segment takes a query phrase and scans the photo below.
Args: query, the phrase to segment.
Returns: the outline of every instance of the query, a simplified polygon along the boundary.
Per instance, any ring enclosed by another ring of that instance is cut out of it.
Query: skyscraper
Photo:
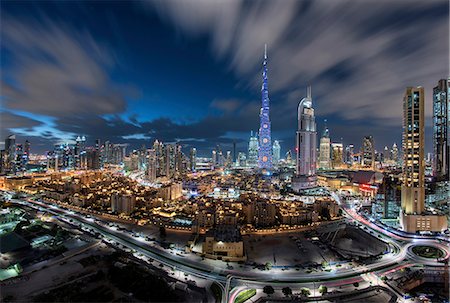
[[[256,136],[255,137],[252,130],[251,134],[248,147],[248,154],[247,165],[250,167],[256,167],[258,164],[258,139]]]
[[[406,214],[421,214],[424,210],[424,198],[425,194],[424,185],[425,185],[424,176],[424,91],[423,87],[408,87],[405,93],[403,104],[403,151],[402,192],[402,208]]]
[[[331,164],[330,157],[331,153],[330,150],[330,146],[331,142],[330,141],[329,130],[327,126],[326,125],[326,119],[325,121],[325,125],[324,130],[322,136],[320,140],[319,153],[319,168],[325,170],[331,169]]]
[[[191,148],[190,153],[190,170],[195,173],[196,169],[197,153],[196,148]]]
[[[334,169],[339,168],[341,168],[343,164],[343,144],[341,143],[332,143],[332,166]]]
[[[373,171],[375,168],[375,152],[374,141],[372,136],[367,136],[363,138],[362,151],[362,165],[368,167],[370,167]]]
[[[149,149],[148,152],[147,167],[146,172],[147,180],[150,182],[155,182],[157,177],[157,164],[156,151],[153,149]]]
[[[429,214],[425,213],[425,174],[424,151],[424,128],[425,124],[424,111],[425,96],[424,95],[424,87],[407,87],[403,101],[403,138],[402,142],[403,152],[403,165],[402,176],[401,199],[401,212],[400,221],[403,229],[408,232],[425,231],[440,231],[447,227],[447,219],[445,215]]]
[[[293,179],[292,184],[292,188],[296,191],[317,186],[316,185],[316,135],[317,137],[314,110],[312,106],[311,86],[308,86],[307,91],[307,96],[301,100],[298,106],[298,129],[296,135],[296,152],[297,156],[296,163],[296,175]]]
[[[344,159],[345,163],[351,166],[353,165],[354,159],[354,145],[352,144],[350,144],[346,146],[345,151],[345,155]]]
[[[281,147],[278,140],[275,140],[273,146],[273,164],[277,166],[280,159],[281,151]]]
[[[262,106],[260,112],[259,144],[258,155],[258,165],[260,169],[264,169],[269,170],[272,168],[272,154],[271,131],[271,124],[269,114],[269,98],[268,94],[267,71],[267,46],[265,46],[264,58],[263,65],[263,81],[261,90],[262,96]]]
[[[16,150],[16,136],[14,135],[9,135],[5,140],[5,172],[8,173],[15,173]]]
[[[399,157],[399,153],[398,148],[396,144],[397,143],[394,143],[391,150],[391,160],[396,164],[398,164]]]
[[[433,165],[433,175],[439,180],[449,180],[450,150],[448,136],[450,129],[449,113],[450,109],[450,78],[448,79],[442,79],[438,81],[438,85],[433,90],[433,150],[434,154]]]

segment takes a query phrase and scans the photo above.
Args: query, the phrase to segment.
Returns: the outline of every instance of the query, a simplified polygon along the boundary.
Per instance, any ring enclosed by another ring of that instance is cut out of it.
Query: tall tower
[[[297,176],[292,180],[292,187],[295,191],[315,187],[317,178],[316,175],[316,136],[317,138],[314,110],[312,106],[311,86],[308,86],[307,91],[307,96],[301,100],[298,106],[298,129],[296,135],[296,153],[297,157],[296,162],[296,172]]]
[[[403,103],[403,159],[402,188],[401,203],[402,209],[405,214],[421,214],[424,210],[425,189],[424,168],[425,170],[424,155],[424,87],[408,87],[405,93]]]
[[[261,90],[262,94],[262,106],[260,112],[259,144],[258,155],[258,167],[261,169],[271,170],[272,166],[272,154],[271,131],[271,126],[269,114],[269,102],[267,78],[267,45],[265,45],[264,59],[263,64],[263,81]]]
[[[433,170],[434,176],[439,180],[448,180],[449,178],[450,149],[448,137],[450,129],[450,122],[449,118],[450,106],[450,78],[448,79],[443,79],[439,80],[438,84],[433,90],[433,149],[434,153]]]

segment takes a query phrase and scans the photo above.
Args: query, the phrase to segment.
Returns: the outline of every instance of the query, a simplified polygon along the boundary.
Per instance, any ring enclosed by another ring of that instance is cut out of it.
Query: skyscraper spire
[[[271,124],[269,114],[269,104],[268,87],[267,80],[268,82],[267,73],[267,45],[265,45],[263,67],[263,81],[261,90],[262,98],[262,104],[260,112],[259,144],[258,155],[258,165],[260,169],[264,169],[268,170],[272,168],[272,154],[271,131]]]

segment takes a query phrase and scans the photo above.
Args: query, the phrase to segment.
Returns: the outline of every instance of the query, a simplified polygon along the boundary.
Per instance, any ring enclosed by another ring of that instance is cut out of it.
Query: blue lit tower
[[[260,169],[270,170],[272,167],[272,155],[271,132],[271,125],[269,115],[269,98],[268,94],[267,73],[267,45],[265,45],[264,59],[263,64],[263,81],[261,90],[262,94],[262,106],[260,112],[259,144],[258,157],[258,165]]]

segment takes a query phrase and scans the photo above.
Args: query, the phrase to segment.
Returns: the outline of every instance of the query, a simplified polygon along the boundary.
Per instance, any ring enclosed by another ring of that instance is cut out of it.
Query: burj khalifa
[[[261,90],[262,94],[262,106],[260,112],[259,144],[258,157],[258,167],[263,170],[270,171],[272,168],[272,154],[271,131],[271,124],[269,114],[269,98],[268,94],[267,61],[267,45],[265,45],[264,59],[263,64],[263,81]]]

